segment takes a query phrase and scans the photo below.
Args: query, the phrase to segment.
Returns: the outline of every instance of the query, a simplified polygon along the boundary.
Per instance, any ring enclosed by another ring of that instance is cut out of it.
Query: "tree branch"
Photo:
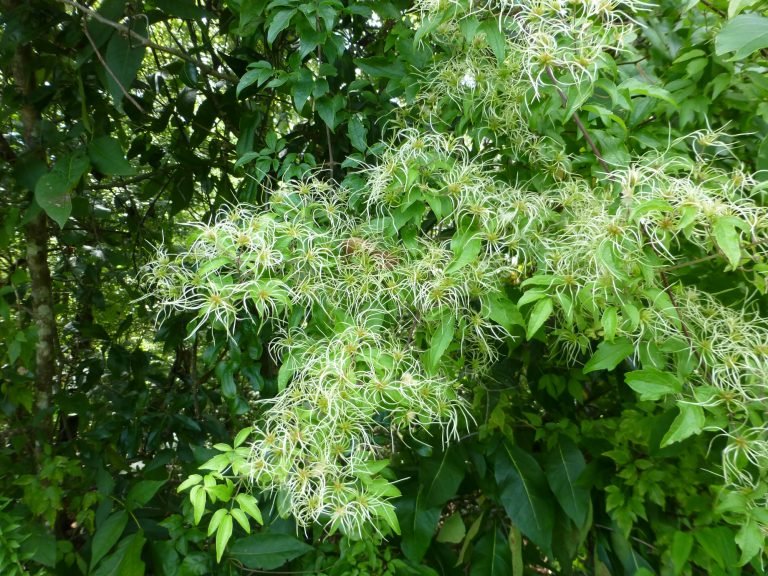
[[[73,0],[57,0],[57,1],[76,8],[86,16],[103,24],[111,27],[125,35],[136,40],[143,45],[172,55],[183,60],[191,63],[198,67],[202,72],[220,79],[235,83],[238,82],[238,77],[232,74],[224,73],[217,70],[210,66],[205,64],[183,52],[174,48],[160,45],[150,40],[135,32],[126,26],[108,19],[97,12]]]
[[[610,167],[592,138],[579,116],[577,112],[574,112],[573,117],[574,122],[590,148],[592,152],[603,169],[607,172],[611,171]],[[568,102],[567,96],[558,85],[557,80],[552,71],[551,68],[547,67],[546,71],[561,99],[563,106],[567,108]]]

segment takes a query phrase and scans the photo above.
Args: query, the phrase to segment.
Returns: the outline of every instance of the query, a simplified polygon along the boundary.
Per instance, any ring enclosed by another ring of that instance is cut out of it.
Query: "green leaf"
[[[367,148],[367,130],[362,121],[358,115],[353,115],[348,122],[348,136],[353,147],[364,153]]]
[[[199,524],[205,511],[206,491],[202,485],[196,485],[191,489],[190,496],[190,500],[193,506],[194,521],[195,525]]]
[[[250,534],[251,530],[250,523],[246,514],[241,508],[231,508],[230,512],[232,516],[238,523],[243,529],[246,533]]]
[[[240,562],[247,568],[255,570],[273,570],[282,566],[287,562],[309,552],[312,547],[290,535],[279,533],[260,532],[235,541],[230,549],[229,556]]]
[[[549,318],[553,312],[553,300],[549,296],[538,301],[532,310],[528,320],[526,335],[527,340],[531,340],[533,337]]]
[[[257,504],[256,498],[248,494],[241,493],[236,496],[235,499],[245,513],[252,517],[258,524],[263,525],[263,518]]]
[[[614,340],[618,324],[618,310],[614,307],[607,307],[604,312],[601,321],[604,333],[604,339],[609,342]]]
[[[316,108],[319,115],[325,124],[333,131],[334,131],[337,124],[337,113],[344,107],[345,103],[343,96],[337,94],[332,98],[328,96],[323,96],[315,101]]]
[[[107,136],[103,136],[93,140],[88,146],[88,153],[92,165],[103,174],[112,175],[127,176],[136,174],[136,170],[126,159],[120,143],[117,139]]]
[[[193,474],[180,484],[177,489],[177,493],[178,493],[200,483],[202,480],[202,476],[198,474]]]
[[[761,529],[759,524],[751,518],[742,525],[736,536],[735,541],[742,553],[738,565],[743,566],[763,551],[765,544],[765,537]]]
[[[525,535],[545,552],[550,552],[554,525],[553,495],[548,488],[547,478],[538,463],[533,457],[516,446],[504,443],[497,451],[495,462],[495,475],[496,481],[501,490],[500,499],[508,515],[513,522]]]
[[[224,517],[228,514],[228,509],[222,508],[213,513],[209,523],[207,530],[207,536],[211,536],[215,532],[216,532]]]
[[[234,440],[233,445],[235,449],[241,446],[253,431],[253,427],[248,427],[239,431]]]
[[[482,249],[482,239],[473,235],[468,235],[452,246],[455,256],[445,270],[445,274],[452,274],[460,270],[472,262],[476,260]]]
[[[687,532],[677,531],[674,536],[670,550],[674,573],[675,576],[680,575],[688,564],[688,560],[693,546],[693,535]]]
[[[233,518],[228,512],[222,519],[218,527],[216,534],[216,560],[219,564],[224,551],[233,531]]]
[[[141,559],[142,550],[146,541],[143,531],[141,530],[123,539],[118,545],[114,553],[106,558],[99,566],[96,570],[91,573],[91,576],[144,576],[145,570],[145,564]]]
[[[374,510],[377,517],[382,518],[396,535],[401,535],[401,530],[397,516],[394,507],[389,502],[385,502]]]
[[[435,370],[441,358],[453,340],[456,325],[453,313],[447,313],[442,315],[440,323],[432,335],[430,342],[430,346],[425,356],[425,363],[428,369]]]
[[[410,490],[405,491],[405,495],[396,501],[397,513],[400,523],[402,536],[401,541],[401,547],[405,556],[413,562],[421,562],[432,541],[436,531],[441,514],[441,506],[427,507],[424,502],[425,498],[425,492],[423,484],[415,486],[411,483]]]
[[[129,520],[129,516],[125,509],[111,514],[96,531],[93,538],[92,543],[90,569],[92,570],[117,542],[122,534]]]
[[[466,534],[466,528],[460,513],[456,512],[446,519],[436,538],[437,542],[456,544],[461,543]]]
[[[635,391],[639,394],[641,400],[649,400],[653,401],[658,400],[669,394],[681,393],[682,389],[682,384],[676,375],[651,368],[628,372],[625,376],[626,383]]]
[[[482,297],[482,312],[485,317],[489,318],[504,328],[511,332],[515,326],[525,327],[525,321],[517,306],[504,296],[497,296],[491,295]]]
[[[723,55],[727,53],[734,52],[733,60],[742,59],[759,50],[768,47],[768,18],[757,14],[740,14],[725,24],[718,34],[715,40],[716,55]]]
[[[270,63],[266,61],[259,61],[249,65],[249,69],[241,78],[236,89],[236,96],[239,97],[241,92],[255,83],[259,87],[271,77],[274,73],[274,72]]]
[[[720,217],[714,223],[712,229],[715,240],[718,246],[726,256],[729,262],[733,268],[738,267],[741,257],[741,250],[740,246],[741,236],[737,229],[738,218]]]
[[[425,508],[440,507],[456,495],[458,489],[466,473],[466,467],[460,450],[456,447],[448,447],[447,449],[423,461],[419,473],[420,482],[424,489],[424,493],[420,505]]]
[[[511,550],[503,533],[500,528],[494,526],[492,530],[479,539],[473,550],[472,563],[470,572],[470,576],[510,576],[510,568],[512,564]]]
[[[120,34],[114,33],[109,41],[104,55],[108,69],[106,73],[107,87],[113,101],[114,106],[123,113],[123,102],[125,91],[129,91],[141,66],[145,51],[145,46],[134,38],[128,38]],[[143,37],[147,38],[147,18],[136,18],[131,21],[131,30]]]
[[[35,188],[35,198],[37,202],[50,218],[63,228],[71,213],[72,209],[70,193],[90,167],[90,161],[81,149],[72,153],[59,158],[51,171],[41,176],[37,181]]]
[[[574,522],[578,528],[583,527],[588,517],[590,506],[590,491],[576,482],[586,467],[586,463],[580,450],[571,440],[562,436],[552,450],[547,454],[544,469],[548,483],[558,502],[566,513]]]
[[[677,108],[678,104],[669,92],[663,88],[647,83],[636,77],[632,77],[624,81],[617,88],[627,90],[631,96],[646,96],[662,100]]]
[[[309,97],[312,92],[314,85],[314,79],[311,72],[305,68],[301,68],[296,74],[296,79],[293,83],[291,89],[293,99],[297,112],[301,113],[302,110]]]
[[[293,16],[297,13],[297,9],[286,9],[278,12],[272,17],[267,34],[267,41],[271,46],[278,34],[287,28]]]
[[[354,62],[362,71],[374,77],[398,79],[405,75],[405,68],[401,62],[387,57],[379,56],[355,59]]]
[[[131,510],[145,505],[152,499],[157,492],[166,482],[165,480],[156,481],[148,480],[143,480],[132,486],[127,495],[126,500],[127,507]]]
[[[599,370],[612,370],[618,366],[624,359],[632,355],[634,351],[634,347],[631,341],[626,338],[620,338],[610,342],[603,341],[599,344],[597,350],[586,364],[583,369],[584,374]]]
[[[715,526],[717,527],[698,528],[694,534],[696,540],[709,557],[722,569],[730,569],[737,566],[739,558],[736,543],[735,534],[731,528],[724,526]]]
[[[691,436],[699,434],[706,424],[706,417],[704,411],[701,406],[682,402],[678,402],[679,413],[671,425],[661,442],[662,447],[681,441]]]

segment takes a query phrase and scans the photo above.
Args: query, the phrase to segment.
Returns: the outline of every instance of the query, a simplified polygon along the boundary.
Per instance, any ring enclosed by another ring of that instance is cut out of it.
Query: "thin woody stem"
[[[97,12],[73,0],[56,0],[62,3],[69,5],[77,9],[90,18],[111,27],[125,35],[137,41],[143,45],[174,56],[195,65],[204,73],[229,82],[238,82],[237,76],[230,74],[221,72],[210,66],[205,64],[177,49],[170,47],[160,45],[137,33],[126,26],[108,19]]]

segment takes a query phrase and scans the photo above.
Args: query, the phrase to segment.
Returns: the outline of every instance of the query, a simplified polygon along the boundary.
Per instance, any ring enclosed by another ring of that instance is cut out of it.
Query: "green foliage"
[[[4,0],[0,18],[0,434],[0,572],[11,574],[247,574],[254,570],[339,575],[528,574],[719,575],[764,573],[768,468],[764,402],[768,357],[765,173],[768,166],[768,85],[764,77],[768,7],[763,0],[684,2],[432,1],[103,1],[92,7],[67,0]]]

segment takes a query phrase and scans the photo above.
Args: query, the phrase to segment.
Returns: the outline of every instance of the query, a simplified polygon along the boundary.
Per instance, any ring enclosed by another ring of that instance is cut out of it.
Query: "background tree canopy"
[[[295,573],[339,575],[762,574],[768,528],[768,272],[764,169],[768,169],[768,3],[763,0],[629,1],[301,0],[0,0],[0,572],[7,574],[168,575]]]

